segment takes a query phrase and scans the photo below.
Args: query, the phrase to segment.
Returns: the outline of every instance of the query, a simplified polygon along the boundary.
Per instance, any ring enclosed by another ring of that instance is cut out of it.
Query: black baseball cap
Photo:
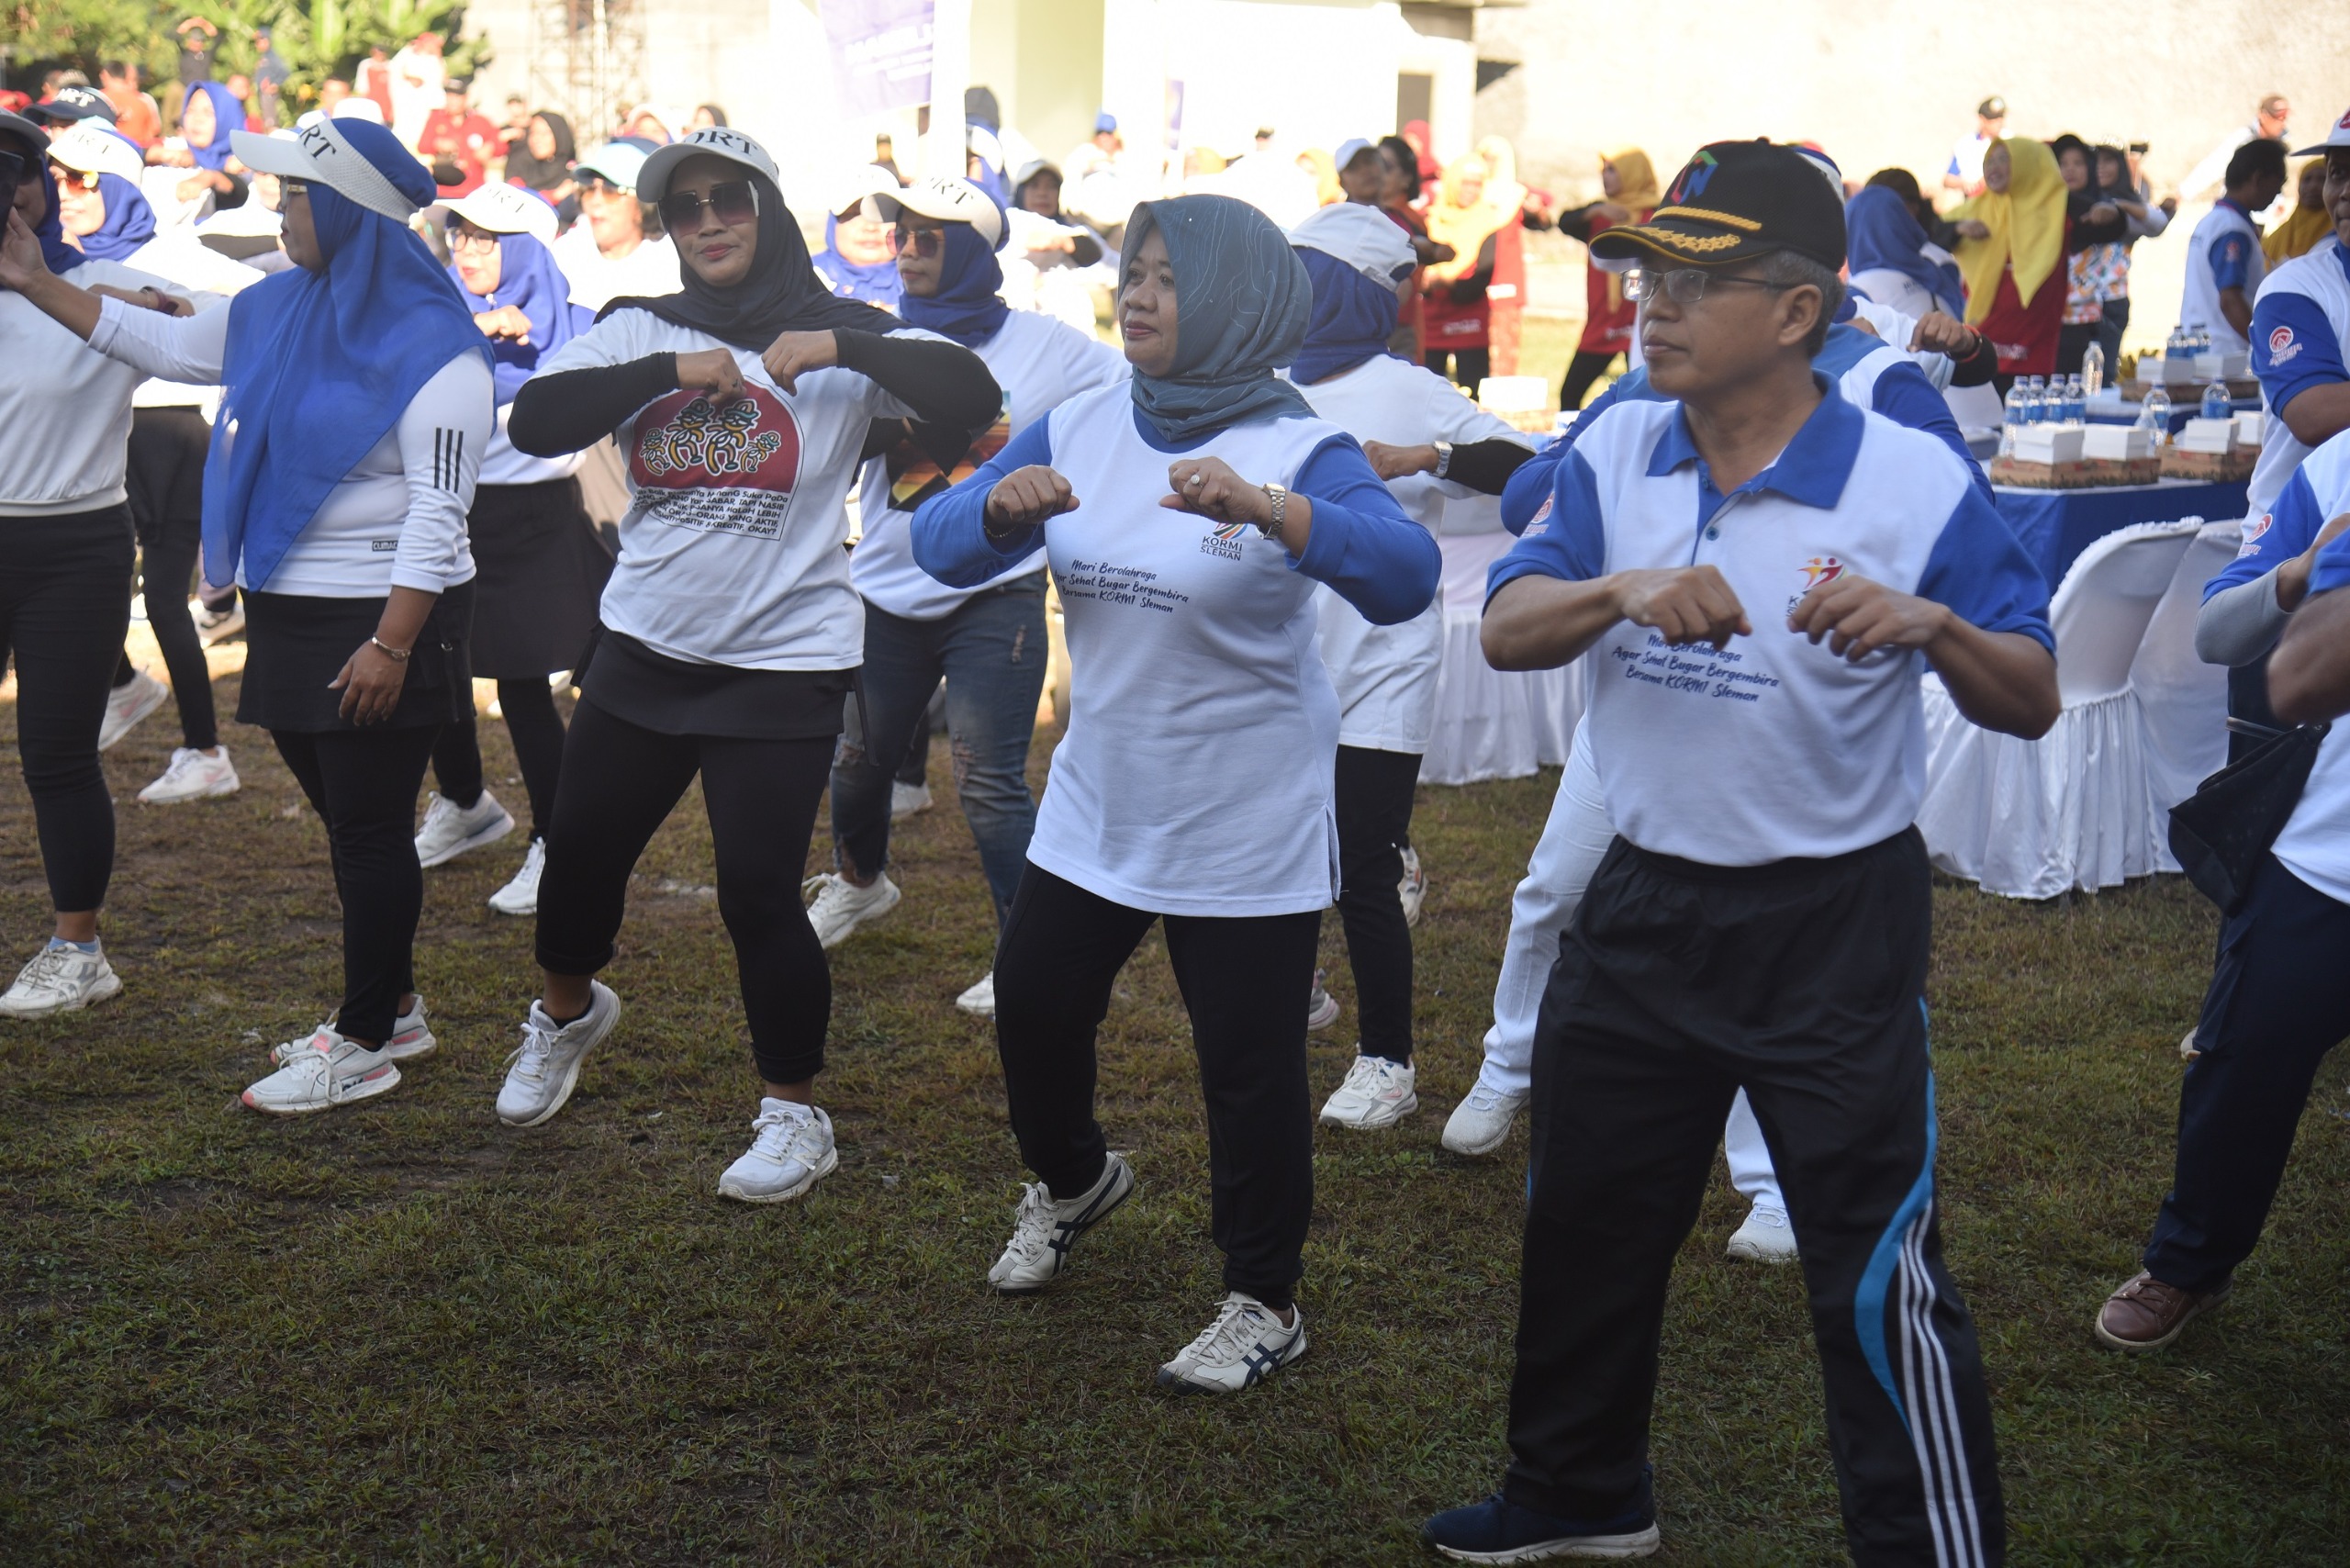
[[[2008,104],[2002,95],[1993,95],[1979,103],[1976,113],[1980,118],[2004,119],[2008,113]]]
[[[30,106],[29,115],[55,125],[63,125],[87,118],[97,118],[111,126],[117,121],[118,114],[111,103],[96,89],[84,85],[71,85],[61,88],[50,100]]]
[[[1780,251],[1793,251],[1835,271],[1845,263],[1846,233],[1841,183],[1828,160],[1805,149],[1759,140],[1709,143],[1678,172],[1648,222],[1608,228],[1592,241],[1595,254],[1611,260],[1655,258],[1685,264],[1719,266]]]

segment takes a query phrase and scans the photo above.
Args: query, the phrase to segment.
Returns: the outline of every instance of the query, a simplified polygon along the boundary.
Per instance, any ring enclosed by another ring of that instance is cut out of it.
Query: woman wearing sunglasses
[[[207,576],[246,590],[248,655],[237,717],[266,729],[326,826],[343,915],[344,996],[333,1021],[273,1052],[278,1069],[244,1091],[246,1105],[274,1115],[317,1112],[385,1093],[400,1082],[400,1064],[435,1049],[415,987],[411,956],[423,889],[411,839],[413,805],[437,730],[471,709],[465,646],[474,571],[464,522],[492,422],[490,353],[456,289],[406,224],[435,194],[429,175],[386,129],[350,119],[319,121],[291,140],[235,131],[241,161],[283,177],[284,245],[295,266],[243,290],[226,309],[183,319],[103,300],[49,272],[20,212],[8,232],[0,281],[134,373],[223,387],[204,485]]]
[[[1038,1291],[1058,1273],[1075,1239],[1128,1197],[1136,1179],[1094,1117],[1095,1040],[1119,972],[1153,924],[1164,919],[1168,951],[1190,1013],[1207,1106],[1214,1234],[1228,1293],[1212,1324],[1158,1372],[1161,1383],[1201,1391],[1239,1391],[1304,1353],[1306,1334],[1293,1297],[1313,1197],[1304,999],[1312,984],[1320,914],[1337,897],[1340,852],[1332,801],[1339,705],[1315,645],[1317,585],[1326,583],[1376,625],[1410,621],[1432,602],[1441,566],[1436,540],[1404,513],[1354,441],[1274,373],[1298,354],[1313,308],[1310,276],[1271,220],[1239,200],[1207,194],[1139,205],[1125,230],[1119,314],[1132,383],[1076,397],[1031,425],[969,479],[922,506],[912,526],[915,560],[950,586],[978,588],[1046,554],[1066,610],[1073,678],[1070,728],[1057,755],[995,966],[998,1040],[1020,1155],[1035,1174],[990,1282],[1005,1294]]]
[[[901,303],[901,283],[896,267],[891,224],[877,198],[900,190],[901,183],[892,171],[875,165],[860,168],[834,196],[825,224],[825,248],[814,257],[814,264],[834,295],[896,311]]]
[[[867,467],[860,493],[864,532],[850,559],[853,582],[865,603],[863,684],[871,729],[850,735],[831,773],[835,873],[820,878],[809,917],[827,947],[897,904],[901,893],[887,874],[894,774],[912,751],[925,705],[945,678],[946,718],[957,756],[957,790],[1002,923],[1019,883],[1035,817],[1024,771],[1046,669],[1045,560],[1041,554],[980,588],[950,588],[921,569],[912,558],[910,521],[918,506],[1072,395],[1125,382],[1128,368],[1114,349],[1047,316],[1010,309],[999,295],[1004,280],[997,254],[1008,237],[1004,212],[969,180],[936,179],[877,199],[893,223],[905,320],[972,349],[1003,390],[1003,412],[957,466],[907,433]],[[965,1012],[992,1014],[992,977],[984,975],[957,999]]]
[[[619,999],[594,976],[612,960],[632,868],[699,773],[715,846],[719,908],[734,945],[753,1055],[763,1087],[751,1148],[720,1178],[722,1196],[760,1203],[794,1199],[835,1167],[831,1122],[811,1102],[830,1015],[830,974],[798,894],[817,810],[863,649],[862,610],[849,578],[844,505],[876,420],[920,421],[947,463],[997,417],[1002,395],[980,359],[955,343],[884,336],[901,325],[884,311],[829,296],[813,270],[766,150],[744,133],[713,126],[653,153],[640,178],[678,244],[686,274],[679,293],[613,301],[594,327],[562,349],[516,397],[509,431],[519,452],[550,457],[616,435],[634,493],[564,755],[541,888],[536,951],[544,980],[497,1105],[507,1124],[536,1126],[563,1109],[588,1053],[614,1028]]]
[[[578,185],[578,220],[551,249],[572,286],[572,301],[596,312],[616,297],[669,293],[679,286],[678,256],[674,245],[659,230],[652,204],[641,199],[637,183],[647,158],[647,150],[625,141],[608,143],[579,162],[572,174]]]

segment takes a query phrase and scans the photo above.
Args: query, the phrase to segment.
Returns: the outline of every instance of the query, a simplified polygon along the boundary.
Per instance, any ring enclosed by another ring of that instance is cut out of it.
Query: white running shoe
[[[1340,1004],[1325,989],[1326,970],[1316,968],[1308,1001],[1307,1027],[1309,1031],[1319,1031],[1335,1023],[1340,1014]]]
[[[169,695],[169,688],[140,669],[129,683],[109,691],[97,745],[102,752],[113,746],[138,723],[154,711]]]
[[[890,819],[895,822],[931,809],[934,801],[927,784],[912,785],[892,780]]]
[[[269,1114],[294,1115],[322,1111],[381,1095],[400,1082],[400,1070],[386,1051],[367,1049],[330,1029],[323,1029],[298,1050],[293,1059],[242,1092],[242,1103]]]
[[[1326,1102],[1318,1119],[1323,1123],[1366,1131],[1391,1127],[1417,1109],[1415,1068],[1379,1056],[1358,1054],[1341,1084]]]
[[[199,596],[189,599],[189,610],[200,640],[207,646],[241,633],[245,626],[245,612],[241,597],[232,597],[227,608],[217,610],[209,609]]]
[[[544,839],[534,838],[529,844],[524,863],[512,879],[487,900],[488,906],[498,913],[516,916],[532,915],[536,913],[539,885],[544,869]]]
[[[1027,1184],[1016,1211],[1014,1233],[989,1274],[990,1284],[1002,1294],[1025,1294],[1041,1290],[1067,1266],[1068,1255],[1077,1239],[1122,1204],[1134,1192],[1136,1183],[1131,1167],[1117,1152],[1107,1152],[1103,1172],[1087,1193],[1066,1202],[1054,1199],[1045,1182]]]
[[[832,1125],[821,1108],[763,1096],[760,1114],[752,1124],[755,1138],[751,1148],[722,1173],[717,1188],[719,1195],[748,1203],[777,1203],[797,1198],[835,1170],[838,1162]]]
[[[396,1018],[392,1037],[378,1047],[391,1060],[414,1062],[432,1056],[438,1045],[427,1024],[423,999],[420,993],[412,1009]],[[319,1025],[308,1037],[278,1044],[271,1052],[272,1063],[282,1067],[297,1059],[303,1053],[321,1048],[321,1036],[338,1036],[333,1020]]]
[[[1507,1139],[1516,1115],[1530,1097],[1524,1092],[1508,1092],[1491,1088],[1480,1081],[1452,1112],[1442,1135],[1442,1147],[1454,1153],[1475,1158],[1494,1154]]]
[[[1796,1242],[1788,1216],[1783,1210],[1757,1203],[1751,1207],[1750,1215],[1728,1243],[1727,1255],[1732,1259],[1774,1264],[1794,1261],[1799,1257]]]
[[[1415,848],[1404,846],[1400,851],[1404,872],[1398,885],[1398,891],[1407,928],[1416,927],[1421,916],[1422,907],[1428,883]]]
[[[1242,1391],[1303,1357],[1308,1347],[1302,1310],[1292,1305],[1292,1321],[1284,1327],[1271,1309],[1248,1294],[1237,1291],[1227,1294],[1214,1323],[1157,1373],[1158,1383],[1180,1392],[1226,1393]]]
[[[415,837],[415,846],[420,866],[429,869],[504,836],[515,826],[514,819],[486,788],[472,808],[462,809],[436,791],[431,795],[423,823]]]
[[[621,1013],[617,994],[599,981],[592,981],[589,1011],[568,1024],[557,1025],[534,999],[522,1029],[522,1042],[509,1057],[508,1073],[496,1101],[500,1121],[520,1128],[540,1126],[560,1111],[573,1092],[582,1062],[588,1051],[610,1035]]]
[[[37,1017],[80,1009],[112,997],[122,990],[121,982],[101,951],[85,953],[73,946],[48,946],[22,969],[14,983],[0,997],[0,1017]]]
[[[868,887],[858,887],[838,873],[827,873],[807,879],[801,891],[815,895],[806,912],[822,946],[828,949],[840,945],[865,924],[885,914],[899,903],[902,892],[883,872]]]
[[[991,1019],[995,1015],[996,1007],[993,978],[991,970],[957,996],[956,1004],[959,1010],[981,1017]]]
[[[218,746],[212,755],[188,747],[175,747],[169,766],[160,777],[138,793],[138,799],[144,803],[160,804],[232,795],[241,789],[241,780],[224,746]]]

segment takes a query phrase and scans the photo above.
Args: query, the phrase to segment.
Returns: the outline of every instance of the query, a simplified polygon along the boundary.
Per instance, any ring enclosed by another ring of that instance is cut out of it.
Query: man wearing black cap
[[[1796,149],[1747,141],[1707,146],[1682,170],[1649,223],[1609,230],[1596,252],[1639,261],[1640,342],[1651,386],[1673,401],[1617,404],[1580,432],[1543,510],[1492,573],[1482,644],[1496,668],[1554,667],[1589,651],[1595,672],[1587,724],[1616,838],[1593,879],[1543,995],[1532,1057],[1533,1137],[1507,1479],[1498,1496],[1429,1520],[1429,1542],[1463,1561],[1646,1555],[1659,1542],[1646,1442],[1672,1260],[1695,1220],[1731,1096],[1743,1087],[1769,1145],[1802,1246],[1849,1547],[1861,1564],[1996,1564],[2005,1538],[1987,1403],[1971,1318],[1942,1262],[1933,1179],[1934,1125],[1923,993],[1930,920],[1928,864],[1913,824],[1925,773],[1919,676],[1930,667],[1972,722],[2027,737],[2045,733],[2058,712],[2045,582],[1946,445],[1848,403],[1808,363],[1841,301],[1841,192],[1820,164]]]
[[[36,123],[50,130],[61,129],[85,118],[97,119],[102,125],[112,127],[117,123],[117,110],[106,96],[95,88],[79,84],[63,86],[50,98],[28,108],[26,115]]]

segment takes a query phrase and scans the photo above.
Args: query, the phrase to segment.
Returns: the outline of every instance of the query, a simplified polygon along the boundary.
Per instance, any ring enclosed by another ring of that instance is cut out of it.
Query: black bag
[[[2168,838],[2171,850],[2193,885],[2229,915],[2239,909],[2263,860],[2287,823],[2302,793],[2329,724],[2321,722],[2276,733],[2246,756],[2202,781],[2196,793],[2171,809]]]

